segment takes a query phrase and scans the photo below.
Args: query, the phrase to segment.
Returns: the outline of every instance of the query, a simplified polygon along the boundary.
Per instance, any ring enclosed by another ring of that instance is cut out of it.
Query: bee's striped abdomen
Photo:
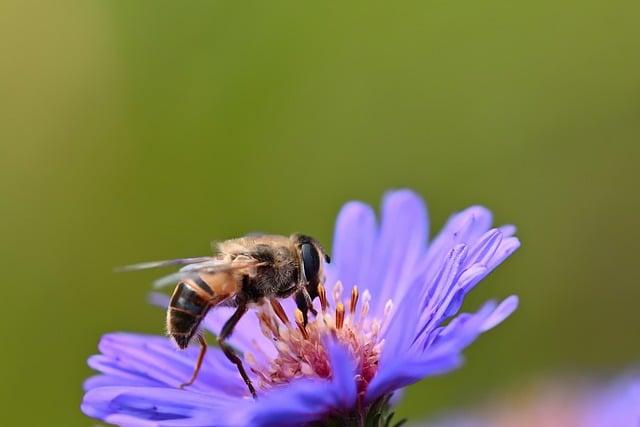
[[[182,349],[186,348],[191,340],[198,330],[199,324],[206,314],[209,307],[209,301],[211,297],[205,299],[205,294],[211,295],[211,290],[207,284],[201,279],[182,281],[177,286],[170,301],[167,316],[167,327],[169,335],[174,339],[178,346]]]

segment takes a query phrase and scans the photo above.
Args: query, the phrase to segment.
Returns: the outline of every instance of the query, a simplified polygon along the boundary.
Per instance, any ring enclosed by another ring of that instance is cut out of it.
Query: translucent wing
[[[153,287],[157,289],[189,278],[194,279],[203,274],[214,274],[224,272],[234,271],[258,267],[265,264],[252,258],[244,257],[241,259],[237,258],[231,262],[215,259],[210,259],[203,262],[186,265],[176,272],[157,279],[153,282]]]
[[[204,257],[182,258],[167,260],[146,262],[134,264],[116,268],[118,272],[134,271],[146,269],[158,268],[168,266],[190,264],[200,263],[213,260],[215,259],[210,256],[208,257]]]

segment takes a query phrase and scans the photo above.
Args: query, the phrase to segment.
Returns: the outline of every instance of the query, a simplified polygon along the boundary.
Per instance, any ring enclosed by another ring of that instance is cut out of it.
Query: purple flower
[[[640,426],[640,372],[619,379],[609,386],[593,390],[581,401],[582,417],[585,427],[603,427],[607,426],[626,427],[636,427]]]
[[[590,385],[571,383],[562,384],[556,383],[532,390],[528,390],[514,398],[511,392],[509,398],[492,403],[483,409],[461,415],[444,417],[438,421],[423,423],[425,427],[535,427],[539,426],[554,427],[640,427],[640,373],[628,375],[614,381],[610,384]]]
[[[177,386],[190,377],[197,353],[196,347],[178,353],[168,338],[121,333],[109,334],[103,337],[99,345],[100,354],[89,358],[89,365],[102,373],[85,382],[86,394],[81,406],[85,414],[114,424],[144,426],[291,426],[333,420],[356,422],[384,408],[393,392],[429,376],[446,373],[461,365],[463,350],[480,334],[496,326],[515,310],[518,298],[512,296],[499,303],[488,301],[475,313],[458,313],[465,295],[519,246],[514,227],[491,228],[492,214],[484,207],[472,207],[452,216],[434,240],[427,244],[428,227],[427,212],[422,199],[409,190],[390,192],[384,197],[380,225],[371,207],[359,202],[348,202],[340,212],[336,226],[331,264],[326,266],[327,288],[317,318],[311,318],[305,329],[292,315],[294,306],[289,300],[282,303],[292,321],[285,323],[267,309],[242,318],[229,342],[242,353],[258,390],[258,398],[252,400],[236,369],[216,347],[207,353],[199,379],[183,391]],[[207,316],[204,327],[216,335],[231,312],[228,308],[216,308]]]

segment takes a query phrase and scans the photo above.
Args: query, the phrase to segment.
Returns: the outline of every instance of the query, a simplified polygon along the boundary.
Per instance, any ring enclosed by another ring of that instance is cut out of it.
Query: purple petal
[[[481,279],[487,276],[490,271],[485,265],[475,264],[468,268],[460,275],[459,280],[460,287],[464,289],[466,294],[472,289],[474,285],[478,283]]]
[[[486,302],[475,314],[464,314],[455,318],[445,327],[441,331],[438,336],[429,347],[424,350],[423,358],[427,360],[431,358],[439,358],[448,354],[460,352],[470,344],[483,332],[498,324],[514,311],[517,306],[517,298],[512,296],[506,299],[499,305],[492,301]]]
[[[416,267],[422,262],[426,251],[426,243],[428,232],[428,222],[425,204],[421,197],[409,190],[400,190],[386,194],[383,201],[380,235],[374,253],[374,262],[370,267],[365,285],[369,288],[373,297],[372,302],[371,313],[381,315],[388,299],[400,300],[415,277],[417,271]]]
[[[419,302],[419,306],[418,310],[423,313],[420,322],[419,331],[415,339],[437,325],[441,320],[447,306],[447,302],[451,299],[456,288],[457,282],[462,272],[462,268],[468,253],[467,247],[461,244],[454,247],[447,256],[439,272],[434,278],[430,285],[425,288],[424,295]]]
[[[426,208],[421,198],[411,191],[399,190],[384,196],[379,230],[373,209],[359,202],[352,202],[344,206],[339,215],[334,238],[333,263],[326,267],[328,287],[342,279],[346,295],[354,284],[371,292],[371,317],[382,317],[387,300],[392,299],[396,307],[384,324],[380,335],[385,341],[376,374],[369,385],[366,395],[367,402],[424,378],[457,368],[462,362],[461,352],[483,332],[500,323],[514,311],[518,302],[516,297],[509,297],[499,305],[489,301],[476,313],[459,315],[446,324],[446,320],[458,312],[467,293],[520,245],[513,226],[505,226],[491,230],[492,214],[484,207],[473,207],[451,217],[442,231],[427,249],[428,224]],[[85,413],[108,422],[125,425],[162,426],[298,425],[319,420],[331,413],[353,410],[357,402],[356,362],[348,349],[330,339],[324,343],[329,356],[332,373],[331,379],[298,379],[284,385],[261,391],[258,400],[246,399],[247,391],[235,367],[215,348],[210,349],[197,382],[185,391],[176,387],[191,376],[198,350],[197,346],[180,353],[167,338],[113,333],[104,337],[100,344],[101,354],[90,358],[89,365],[103,374],[86,380],[87,393],[81,407]],[[262,366],[277,354],[273,344],[262,333],[255,312],[242,317],[230,340],[231,344],[242,352],[251,351]],[[217,334],[231,314],[232,308],[215,307],[203,322],[204,327]],[[153,296],[154,303],[167,306],[167,296]],[[282,301],[286,311],[292,315],[293,301]]]
[[[373,379],[367,389],[365,401],[370,402],[374,401],[384,395],[417,382],[426,377],[440,375],[451,371],[461,366],[463,362],[463,358],[458,354],[453,354],[441,358],[431,360],[427,363],[423,362],[413,362],[410,360],[400,360],[396,363],[379,372]]]
[[[447,253],[455,246],[459,244],[471,245],[478,238],[484,233],[489,230],[492,222],[492,213],[487,209],[480,206],[473,206],[459,213],[452,215],[441,231],[431,243],[424,261],[422,263],[421,268],[424,272],[427,278],[433,277],[440,268]]]
[[[408,291],[399,303],[393,310],[387,326],[383,331],[383,337],[385,341],[380,358],[379,369],[383,369],[387,361],[392,361],[396,359],[398,354],[405,352],[411,345],[416,335],[416,328],[418,324],[420,313],[415,307],[421,292],[422,288],[417,281],[413,286],[410,286]]]
[[[347,348],[330,340],[326,344],[328,348],[332,370],[332,380],[308,379],[295,381],[285,386],[273,389],[257,400],[248,410],[247,425],[264,427],[273,426],[297,426],[320,419],[327,414],[342,410],[348,410],[354,407],[357,396],[355,377],[355,362]]]
[[[144,378],[139,375],[129,375],[131,376],[120,375],[117,371],[115,375],[96,375],[89,378],[84,382],[83,387],[85,391],[100,387],[113,386],[120,386],[131,385],[153,387],[164,387],[165,385],[157,381]]]
[[[589,427],[614,426],[619,427],[636,427],[640,425],[640,374],[636,372],[624,377],[607,386],[592,390],[581,405],[583,413],[581,418],[584,426]]]
[[[328,340],[324,343],[328,350],[332,372],[332,383],[334,392],[335,408],[347,410],[355,405],[357,395],[356,378],[356,363],[351,353],[347,347],[332,340]]]
[[[84,413],[90,416],[121,425],[188,426],[229,426],[234,425],[232,418],[234,414],[228,411],[229,407],[236,405],[239,400],[220,396],[214,398],[210,396],[185,390],[150,387],[127,387],[104,387],[93,389],[85,395],[81,407]]]
[[[374,211],[367,205],[360,202],[351,202],[344,205],[338,216],[335,229],[332,251],[332,263],[327,266],[327,284],[331,286],[340,279],[346,287],[359,286],[364,286],[366,273],[370,267],[372,254],[377,237],[377,225]]]
[[[504,225],[499,227],[499,229],[505,238],[506,237],[510,237],[514,235],[516,233],[517,229],[514,225],[508,224],[509,225]]]
[[[453,319],[447,326],[436,329],[437,335],[431,335],[425,339],[423,344],[417,343],[413,347],[391,353],[394,357],[381,359],[378,372],[367,389],[367,401],[372,401],[384,394],[418,381],[426,377],[444,373],[459,367],[462,362],[461,351],[476,339],[483,332],[505,319],[515,309],[517,302],[516,297],[510,297],[497,306],[492,302],[488,302],[477,312],[473,314],[462,314]],[[387,350],[383,348],[383,357]]]
[[[158,421],[153,420],[141,419],[135,416],[123,414],[113,414],[104,417],[104,421],[115,425],[130,427],[158,427]]]
[[[478,239],[475,243],[470,246],[469,254],[465,264],[470,265],[477,264],[486,265],[494,255],[498,248],[502,240],[502,233],[497,229],[492,229],[487,232]]]
[[[246,425],[267,427],[272,426],[294,426],[317,420],[324,414],[331,411],[333,400],[330,393],[331,385],[329,381],[314,379],[304,379],[291,382],[287,385],[271,389],[265,396],[258,399],[247,414],[247,420]]]
[[[515,237],[509,237],[507,238],[503,238],[499,245],[492,256],[491,259],[487,260],[485,265],[486,269],[483,274],[476,275],[472,280],[468,280],[465,284],[465,290],[467,293],[474,288],[476,284],[490,273],[497,267],[520,246],[520,241]]]
[[[515,311],[518,306],[519,300],[517,296],[513,295],[501,302],[491,315],[487,317],[483,323],[481,328],[483,332],[487,331],[498,325],[508,317]]]
[[[195,347],[182,351],[177,350],[168,338],[120,333],[104,335],[99,345],[102,355],[92,356],[89,360],[89,366],[109,376],[123,379],[129,381],[133,385],[148,385],[150,381],[157,383],[157,386],[165,386],[176,388],[191,377],[199,349]],[[205,357],[198,380],[189,388],[202,392],[218,394],[222,393],[233,396],[242,396],[246,394],[246,388],[234,366],[226,358],[219,349],[211,347]]]
[[[489,265],[492,269],[501,263],[517,249],[520,247],[520,242],[518,238],[514,237],[509,237],[504,239],[503,239],[500,245],[492,259]]]

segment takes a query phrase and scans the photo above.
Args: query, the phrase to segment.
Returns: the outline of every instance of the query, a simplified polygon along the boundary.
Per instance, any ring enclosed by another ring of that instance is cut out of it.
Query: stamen
[[[289,320],[282,306],[277,299],[273,298],[269,300],[274,311],[277,316],[282,322],[283,324],[287,325],[289,324]]]
[[[300,369],[303,374],[309,376],[313,375],[315,372],[312,367],[308,364],[303,362],[303,363],[300,364]]]
[[[370,302],[372,297],[370,291],[367,289],[366,288],[363,294],[363,303],[368,303]]]
[[[366,289],[363,294],[362,298],[363,302],[361,311],[360,315],[360,319],[362,319],[366,317],[369,312],[370,307],[371,295],[370,290]]]
[[[350,304],[350,314],[353,316],[356,310],[359,295],[357,286],[354,286],[352,289]]]
[[[336,317],[335,321],[336,325],[336,329],[341,329],[344,323],[345,308],[343,304],[341,302],[337,304],[336,311]]]
[[[386,303],[385,306],[384,311],[384,315],[385,319],[389,315],[393,308],[393,302],[390,298]]]
[[[253,367],[257,365],[257,362],[255,356],[250,352],[245,352],[243,356],[244,356],[244,359],[250,367]]]
[[[295,317],[298,328],[306,341],[310,338],[304,324],[304,319],[302,311],[296,308],[295,313]]]
[[[269,334],[264,332],[270,332],[272,337],[275,338],[279,337],[279,331],[277,327],[272,320],[271,316],[261,311],[258,315],[260,322],[261,328],[267,337]]]
[[[361,292],[354,286],[348,296],[343,299],[343,285],[338,282],[332,288],[334,310],[330,310],[326,284],[318,285],[318,292],[322,313],[305,325],[305,315],[300,309],[286,312],[281,302],[276,300],[269,300],[270,305],[264,304],[257,313],[262,332],[274,348],[275,356],[254,339],[252,346],[252,353],[246,356],[248,368],[255,373],[261,387],[266,388],[286,383],[301,377],[331,378],[332,369],[324,338],[330,336],[347,346],[357,362],[358,369],[354,374],[358,392],[363,394],[377,370],[382,346],[381,334],[394,305],[389,301],[384,307],[384,314],[371,318],[372,295],[368,290]]]
[[[319,283],[318,288],[318,292],[321,304],[321,308],[323,313],[327,310],[328,306],[328,303],[326,295],[326,289],[324,285]]]
[[[343,286],[341,282],[339,280],[334,286],[333,290],[334,302],[338,303],[341,299],[342,294],[343,290]]]
[[[374,336],[377,336],[380,331],[381,327],[381,324],[379,320],[378,319],[374,319],[371,324],[371,330]]]

